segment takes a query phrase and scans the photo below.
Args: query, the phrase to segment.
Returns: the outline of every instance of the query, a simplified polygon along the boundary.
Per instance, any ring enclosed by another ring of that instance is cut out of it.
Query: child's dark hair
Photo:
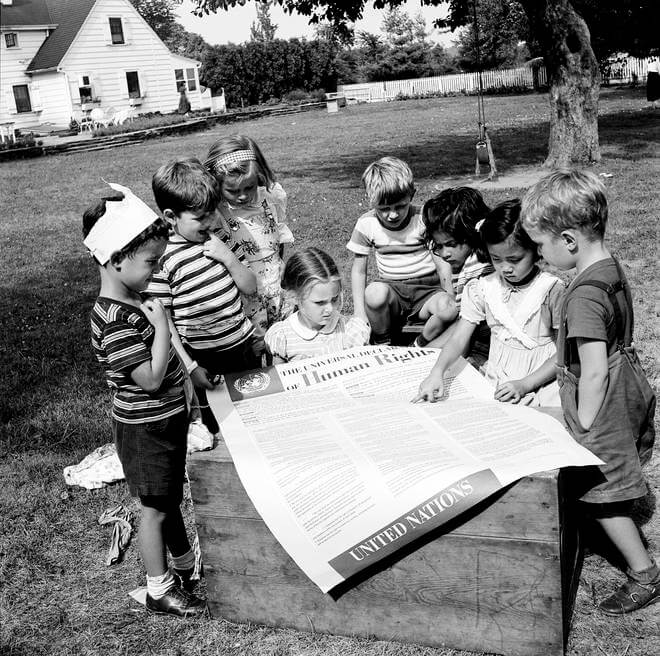
[[[484,245],[501,243],[511,238],[519,247],[533,252],[535,261],[540,258],[537,246],[524,229],[520,218],[521,212],[521,199],[512,199],[500,203],[491,210],[480,227],[479,232]]]
[[[282,288],[290,294],[298,298],[304,295],[311,284],[318,282],[342,281],[336,264],[330,255],[315,247],[309,247],[300,251],[294,252],[287,261],[285,266],[281,284]]]
[[[467,244],[476,255],[483,254],[483,246],[478,232],[475,225],[487,216],[490,210],[479,191],[470,187],[456,187],[445,189],[425,203],[422,210],[422,216],[425,229],[425,237],[428,245],[433,246],[432,233],[439,230],[450,235],[460,244]]]
[[[160,239],[167,239],[169,234],[169,226],[165,220],[158,218],[120,250],[113,253],[110,258],[111,263],[116,264],[127,257],[131,257],[140,247],[151,240]],[[94,205],[89,207],[83,214],[83,225],[82,230],[83,238],[87,237],[94,226],[101,217],[106,213],[106,202],[118,202],[124,200],[124,195],[120,193],[116,195],[102,198],[99,202]]]
[[[221,199],[220,187],[217,180],[212,176],[197,158],[182,158],[169,161],[158,169],[152,180],[152,188],[155,200],[161,212],[168,209],[177,215],[185,211],[196,212],[200,211],[209,212],[215,210]]]

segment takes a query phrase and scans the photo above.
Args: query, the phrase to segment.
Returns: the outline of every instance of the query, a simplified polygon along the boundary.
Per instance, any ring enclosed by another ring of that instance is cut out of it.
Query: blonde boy
[[[441,258],[433,256],[426,244],[425,231],[420,208],[412,204],[415,192],[412,171],[406,163],[396,157],[384,157],[369,165],[361,177],[371,209],[359,217],[347,246],[354,254],[351,277],[355,315],[371,323],[371,343],[389,343],[398,332],[407,319],[417,314],[424,305],[432,315],[444,311],[447,297],[443,290],[451,291],[451,267]],[[368,258],[373,250],[379,277],[366,286]]]
[[[631,503],[648,492],[640,466],[650,458],[654,437],[653,419],[655,398],[632,346],[633,308],[628,282],[618,262],[611,256],[604,243],[608,209],[602,182],[592,172],[558,171],[547,176],[528,191],[522,202],[523,225],[547,262],[563,270],[576,269],[577,275],[568,288],[561,312],[557,356],[561,403],[567,425],[573,437],[603,460],[605,464],[580,473],[580,478],[575,480],[575,489],[583,510],[597,522],[626,561],[628,581],[598,605],[601,611],[610,615],[623,615],[660,600],[660,570],[647,551],[631,515]]]

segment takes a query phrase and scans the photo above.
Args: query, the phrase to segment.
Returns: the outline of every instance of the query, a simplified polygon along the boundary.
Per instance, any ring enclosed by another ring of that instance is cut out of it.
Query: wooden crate
[[[302,572],[265,526],[244,490],[224,444],[213,450],[194,454],[189,460],[188,469],[201,548],[211,614],[238,622],[249,622],[295,629],[499,653],[509,656],[561,656],[564,650],[581,563],[575,526],[564,510],[561,478],[556,470],[524,478],[436,532],[398,552],[392,560],[378,564],[325,595]]]

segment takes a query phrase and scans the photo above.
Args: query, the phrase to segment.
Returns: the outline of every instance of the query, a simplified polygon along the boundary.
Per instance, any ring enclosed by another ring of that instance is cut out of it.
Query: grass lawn
[[[256,138],[289,195],[289,218],[299,246],[318,244],[335,257],[348,283],[349,258],[344,246],[357,216],[366,209],[359,179],[368,162],[388,153],[407,160],[416,174],[419,202],[428,199],[436,188],[467,182],[473,168],[476,114],[476,98],[447,98],[353,106],[332,116],[322,111],[260,119],[196,134],[151,141],[114,150],[57,156],[0,164],[0,280],[0,351],[3,371],[0,386],[0,653],[9,655],[70,654],[257,655],[458,656],[464,652],[239,625],[220,620],[183,621],[148,616],[126,594],[145,580],[134,544],[122,564],[108,569],[104,564],[111,530],[96,523],[104,509],[120,503],[137,510],[123,483],[95,491],[66,487],[61,468],[79,462],[87,453],[110,440],[108,395],[89,343],[88,315],[97,291],[97,274],[80,241],[81,213],[91,201],[109,191],[101,178],[126,184],[151,203],[150,179],[157,167],[172,156],[204,156],[211,143],[224,133],[242,131]],[[659,380],[657,286],[660,114],[647,109],[642,90],[605,90],[601,97],[601,140],[603,160],[594,170],[608,174],[610,209],[609,243],[613,253],[623,261],[635,295],[636,339],[646,371],[657,386]],[[595,554],[585,561],[567,652],[572,656],[649,656],[660,653],[659,605],[620,619],[600,616],[593,604],[617,585],[621,575]],[[488,97],[485,107],[499,170],[504,174],[519,166],[539,166],[547,150],[546,96]],[[659,456],[648,472],[652,492],[639,517],[651,548],[660,556],[660,521],[653,505],[660,490]],[[484,189],[489,204],[522,194],[519,188]]]

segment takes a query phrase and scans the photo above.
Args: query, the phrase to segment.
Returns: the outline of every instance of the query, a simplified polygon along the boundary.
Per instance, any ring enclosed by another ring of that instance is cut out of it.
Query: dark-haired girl
[[[464,291],[459,319],[451,337],[441,353],[429,376],[422,382],[415,400],[437,401],[444,393],[444,372],[465,350],[477,325],[485,318],[491,330],[491,336],[488,359],[481,371],[495,386],[494,396],[498,401],[538,406],[560,406],[555,376],[556,337],[559,324],[559,312],[565,287],[558,278],[537,268],[537,248],[522,227],[520,220],[520,201],[512,200],[500,204],[491,211],[478,229],[496,272],[470,282]]]

